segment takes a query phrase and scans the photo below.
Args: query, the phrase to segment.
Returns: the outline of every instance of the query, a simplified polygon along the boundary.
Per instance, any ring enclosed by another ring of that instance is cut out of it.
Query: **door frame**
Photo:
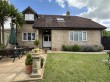
[[[46,30],[42,32],[42,48],[47,48],[51,49],[52,45],[52,41],[51,30]],[[51,47],[43,47],[43,45],[44,35],[50,35],[51,37]]]

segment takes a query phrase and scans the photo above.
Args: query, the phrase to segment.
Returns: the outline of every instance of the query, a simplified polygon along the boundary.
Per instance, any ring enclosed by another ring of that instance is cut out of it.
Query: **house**
[[[18,41],[19,45],[24,46],[34,47],[35,46],[33,41],[36,39],[38,39],[40,42],[39,47],[42,48],[49,48],[53,49],[55,48],[60,51],[63,44],[68,45],[72,45],[76,44],[83,45],[101,45],[101,31],[104,29],[106,29],[106,27],[99,24],[89,19],[81,17],[76,16],[72,16],[68,15],[70,14],[68,11],[66,16],[58,15],[49,15],[37,14],[32,8],[28,7],[23,12],[25,19],[25,23],[21,29],[19,29],[18,34]]]

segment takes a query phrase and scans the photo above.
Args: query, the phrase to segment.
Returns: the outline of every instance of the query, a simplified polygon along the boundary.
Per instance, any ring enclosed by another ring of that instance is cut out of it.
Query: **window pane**
[[[23,33],[23,40],[27,40],[27,34],[25,33]]]
[[[28,18],[28,14],[25,14],[25,20],[26,20],[30,19]]]
[[[29,14],[29,20],[34,20],[34,14]]]
[[[74,32],[74,41],[78,41],[78,32],[76,32],[78,31]]]
[[[28,33],[28,40],[31,40],[31,33]]]
[[[49,41],[51,41],[51,35],[49,35]]]
[[[25,14],[25,20],[34,20],[34,14]]]
[[[32,33],[32,40],[35,40],[35,33]]]
[[[84,41],[88,40],[86,39],[87,35],[86,32],[83,32],[83,41]]]
[[[73,41],[73,32],[71,30],[69,37],[70,35],[70,41]]]
[[[48,36],[46,34],[44,37],[44,41],[48,41]]]
[[[81,32],[77,32],[79,33],[79,38],[78,36],[79,41],[82,41],[82,30]]]

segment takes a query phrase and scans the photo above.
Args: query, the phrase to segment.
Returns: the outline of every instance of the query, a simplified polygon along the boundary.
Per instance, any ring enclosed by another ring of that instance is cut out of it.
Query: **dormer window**
[[[25,14],[25,20],[29,21],[33,21],[34,19],[34,14]]]
[[[57,22],[65,22],[64,18],[57,18]]]

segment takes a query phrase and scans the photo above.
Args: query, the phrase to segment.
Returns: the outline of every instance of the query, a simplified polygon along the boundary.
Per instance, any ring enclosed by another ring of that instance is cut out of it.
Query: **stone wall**
[[[33,24],[24,24],[20,29],[18,29],[18,33],[17,33],[17,40],[20,46],[29,46],[29,47],[35,47],[35,45],[34,45],[34,41],[24,41],[22,40],[22,33],[24,33],[24,32],[36,32],[36,30],[32,28],[32,26]],[[38,34],[36,33],[36,34]],[[37,35],[36,36],[37,36]]]
[[[101,45],[101,31],[99,30],[80,30],[83,31],[87,31],[87,41],[81,41],[75,42],[69,41],[69,31],[73,31],[71,30],[51,30],[51,35],[52,45],[52,49],[55,48],[57,48],[57,50],[61,50],[62,45],[64,44],[65,45],[72,45],[76,44],[81,45]],[[42,34],[44,30],[41,30],[37,31],[37,30],[32,28],[32,24],[24,24],[22,28],[18,29],[17,40],[20,46],[24,46],[35,47],[37,46],[35,46],[33,41],[23,41],[22,38],[22,33],[25,32],[35,32],[36,34],[36,39],[38,36],[40,43],[39,47],[42,48]],[[38,33],[39,35],[40,36],[37,35]]]
[[[69,30],[52,30],[52,49],[55,48],[57,48],[57,50],[61,50],[61,48],[63,44],[66,45],[72,45],[76,44],[81,45],[101,45],[101,31],[99,30],[80,30],[83,31],[87,31],[87,41],[81,41],[75,42],[69,41]]]

